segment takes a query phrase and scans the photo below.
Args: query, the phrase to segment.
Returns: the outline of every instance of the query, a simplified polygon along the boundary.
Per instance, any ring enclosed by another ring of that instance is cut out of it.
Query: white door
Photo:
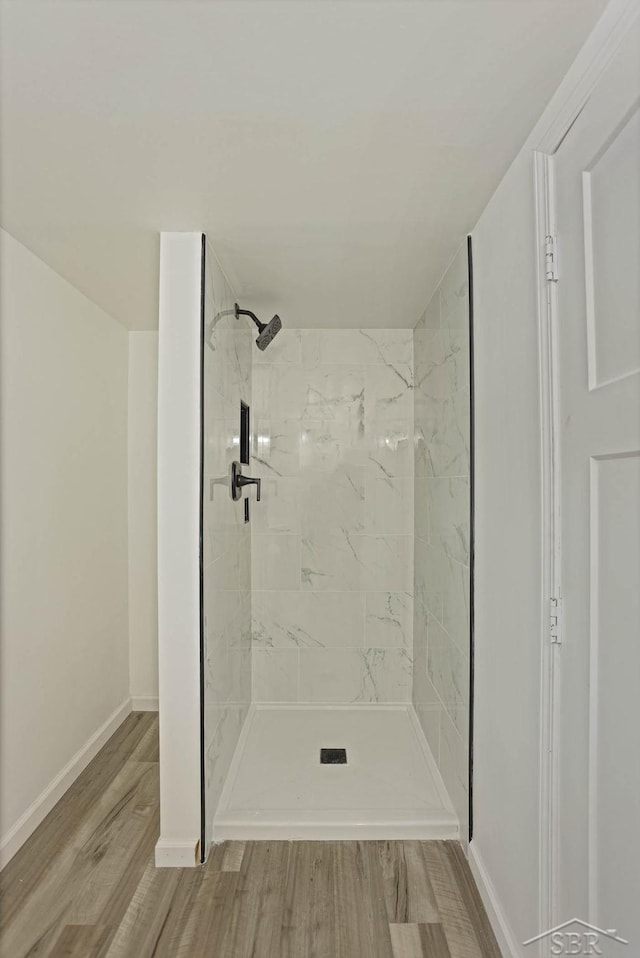
[[[560,560],[563,603],[562,645],[560,650],[557,851],[558,897],[555,913],[559,921],[580,918],[629,940],[629,948],[608,944],[605,953],[640,956],[640,28],[636,22],[554,157],[556,223],[558,247],[557,305],[559,434]]]

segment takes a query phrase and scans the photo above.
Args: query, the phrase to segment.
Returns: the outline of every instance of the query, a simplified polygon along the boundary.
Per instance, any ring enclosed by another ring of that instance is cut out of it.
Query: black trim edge
[[[200,864],[206,861],[206,814],[205,764],[205,635],[204,620],[204,561],[203,550],[204,528],[204,360],[205,334],[205,293],[206,271],[206,237],[203,232],[201,240],[200,334],[199,435],[199,554],[199,582],[200,672],[199,680],[200,692],[200,803],[201,815]]]
[[[468,791],[469,809],[468,840],[472,840],[474,823],[473,812],[474,738],[474,709],[475,689],[474,685],[475,667],[475,641],[474,630],[475,592],[475,436],[474,363],[474,301],[472,237],[468,235],[467,240],[469,300],[469,365],[470,387],[470,555],[470,594],[469,599],[470,621],[469,726],[469,787]]]

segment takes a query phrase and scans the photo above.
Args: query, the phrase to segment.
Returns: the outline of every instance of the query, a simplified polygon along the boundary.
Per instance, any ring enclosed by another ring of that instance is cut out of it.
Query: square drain
[[[347,764],[346,748],[321,748],[320,753],[320,764]]]

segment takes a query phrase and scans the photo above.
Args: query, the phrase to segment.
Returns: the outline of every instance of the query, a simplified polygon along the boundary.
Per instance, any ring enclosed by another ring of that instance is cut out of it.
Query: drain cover
[[[321,748],[320,753],[320,760],[321,764],[347,764],[346,749],[344,748]]]

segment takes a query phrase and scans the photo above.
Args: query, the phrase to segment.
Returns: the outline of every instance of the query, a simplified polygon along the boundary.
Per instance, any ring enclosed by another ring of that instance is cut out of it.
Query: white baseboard
[[[157,868],[167,867],[182,868],[200,866],[200,844],[199,839],[188,839],[166,840],[161,837],[155,845],[155,864]]]
[[[522,958],[523,953],[512,930],[501,906],[495,889],[474,841],[469,844],[468,862],[477,886],[503,958]]]
[[[120,725],[131,712],[131,699],[127,698],[97,730],[41,793],[0,841],[0,870],[4,867],[21,847]]]
[[[132,701],[132,711],[152,711],[157,712],[159,709],[159,698],[156,696],[132,696],[131,703]]]

